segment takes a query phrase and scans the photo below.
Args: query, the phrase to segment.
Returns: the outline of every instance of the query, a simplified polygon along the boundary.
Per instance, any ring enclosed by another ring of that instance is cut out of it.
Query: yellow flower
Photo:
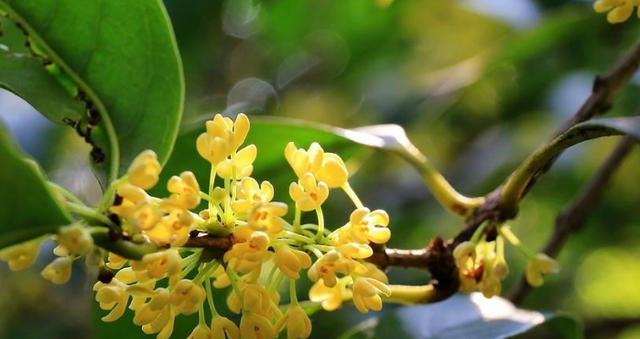
[[[289,191],[291,197],[302,211],[311,211],[316,209],[324,203],[328,197],[329,193],[329,187],[323,182],[316,182],[315,178],[312,174],[307,172],[300,179],[300,184],[296,183],[291,183]]]
[[[254,230],[267,232],[271,236],[277,235],[284,229],[284,223],[280,218],[286,215],[288,208],[286,204],[279,202],[271,202],[267,203],[257,203],[251,211],[248,219],[248,223]]]
[[[138,205],[144,202],[150,201],[150,198],[144,190],[136,186],[129,184],[124,184],[119,186],[117,190],[117,194],[122,198],[122,202],[118,205],[114,205],[110,207],[111,212],[122,217],[128,217],[132,215],[137,208]]]
[[[88,231],[85,227],[75,224],[77,225],[71,225],[60,228],[56,237],[56,240],[59,245],[64,247],[69,253],[77,256],[81,256],[87,253],[93,246],[93,239]]]
[[[41,241],[39,240],[33,240],[6,248],[0,251],[0,259],[8,262],[9,268],[13,271],[23,270],[31,266],[34,262],[38,255]]]
[[[235,166],[235,179],[240,180],[245,177],[248,177],[253,172],[253,163],[257,156],[257,150],[256,146],[252,144],[237,152],[237,154],[233,157],[233,161],[229,159],[224,160],[218,164],[217,173],[220,177],[227,179],[232,179],[234,176],[233,170]]]
[[[201,156],[213,164],[218,164],[225,159],[243,143],[250,127],[248,118],[243,114],[238,114],[235,124],[230,118],[224,118],[218,113],[213,120],[205,122],[207,131],[199,136],[196,143],[197,149]]]
[[[486,275],[481,281],[476,284],[481,293],[487,298],[492,298],[492,297],[500,294],[501,290],[501,284],[500,280],[496,277],[492,275]]]
[[[175,318],[175,314],[172,306],[169,301],[168,290],[162,288],[155,291],[149,302],[136,309],[133,323],[138,326],[142,326],[143,333],[150,334],[158,333],[156,339],[167,339],[172,335]]]
[[[139,154],[133,161],[128,169],[128,181],[133,185],[146,190],[152,188],[157,182],[159,178],[159,174],[161,170],[161,166],[157,159],[156,153],[151,150],[146,150]]]
[[[205,292],[202,286],[193,282],[193,281],[187,279],[183,279],[176,284],[174,289],[171,293],[171,302],[176,307],[176,311],[184,315],[189,315],[197,312],[200,305],[204,300],[206,296]]]
[[[269,315],[271,307],[271,301],[270,296],[264,287],[256,283],[250,283],[242,290],[243,300],[243,310],[262,315],[267,316]]]
[[[213,283],[213,287],[220,289],[224,288],[230,285],[232,283],[231,282],[223,266],[221,265],[216,268],[216,269],[212,274],[211,276],[215,278],[215,279]]]
[[[214,316],[212,320],[211,326],[212,334],[212,339],[240,339],[240,331],[236,324],[227,318],[219,316]]]
[[[372,242],[380,244],[385,243],[390,239],[390,230],[386,227],[389,222],[389,216],[384,210],[376,210],[372,212],[367,208],[359,208],[352,213],[350,217],[351,237],[358,242],[363,243],[367,243]]]
[[[537,253],[528,263],[526,271],[526,277],[527,281],[531,286],[536,287],[542,286],[544,282],[543,275],[559,272],[559,266],[557,262],[553,259],[543,253]]]
[[[280,319],[276,325],[276,332],[280,332],[286,325],[287,328],[287,339],[309,338],[312,328],[310,319],[299,305],[291,305],[284,316]]]
[[[175,202],[179,206],[188,210],[195,208],[200,204],[200,190],[198,182],[193,173],[189,171],[185,171],[178,176],[172,176],[168,182],[167,187],[168,191],[172,193],[170,199]]]
[[[391,290],[386,284],[373,278],[362,277],[358,277],[355,281],[352,287],[353,297],[353,301],[357,309],[362,313],[368,313],[369,310],[380,311],[382,308],[382,301],[379,294],[383,294],[388,297],[391,295]]]
[[[375,265],[371,263],[364,263],[364,268],[365,266],[366,271],[360,274],[360,276],[365,277],[372,278],[386,284],[390,283],[389,282],[388,278],[385,273],[381,270]]]
[[[312,263],[310,256],[306,253],[299,250],[296,250],[286,245],[282,245],[275,250],[275,261],[281,271],[291,279],[299,279],[300,277],[299,271],[303,268],[309,268]]]
[[[203,324],[198,324],[187,338],[188,339],[210,339],[215,338],[213,335],[212,331],[207,325]],[[222,338],[224,339],[224,335]]]
[[[251,234],[249,239],[243,242],[239,242],[234,244],[231,250],[230,250],[225,253],[223,258],[225,262],[229,262],[232,259],[236,259],[242,261],[247,261],[254,265],[248,265],[248,269],[251,270],[261,264],[266,257],[270,242],[269,236],[265,232],[256,231]],[[247,270],[241,270],[238,262],[231,266],[236,270],[243,272]]]
[[[640,1],[634,0],[597,0],[593,6],[595,11],[599,13],[609,12],[607,15],[607,19],[611,24],[620,23],[626,21],[631,15],[635,7],[636,6],[640,5]],[[640,11],[638,14],[640,18]]]
[[[308,150],[308,151],[301,148],[298,150],[293,142],[289,142],[285,149],[285,157],[292,168],[298,177],[301,178],[305,173],[309,172],[313,174],[317,173],[320,169],[322,165],[324,156],[324,151],[318,143],[312,143]]]
[[[52,283],[60,285],[65,284],[70,280],[71,274],[72,260],[68,257],[60,257],[57,258],[43,269],[41,273],[42,277],[47,280],[51,281]]]
[[[95,298],[99,303],[100,308],[104,310],[110,310],[109,314],[101,318],[103,322],[112,322],[117,320],[124,314],[130,296],[126,289],[126,285],[114,278],[113,278],[109,284],[105,284],[101,282],[97,282],[92,289],[97,292]]]
[[[259,185],[257,181],[250,177],[244,177],[241,182],[241,190],[239,190],[238,200],[232,203],[233,212],[239,213],[246,212],[252,209],[255,204],[260,203],[268,203],[273,199],[274,193],[273,185],[269,181],[264,181]]]
[[[188,211],[171,204],[170,201],[164,200],[162,208],[170,211],[170,214],[164,216],[160,220],[153,228],[144,231],[144,234],[148,236],[153,242],[161,246],[166,245],[170,245],[176,247],[184,245],[188,239],[191,224],[193,223],[193,218]]]
[[[139,204],[129,218],[130,225],[132,226],[135,231],[149,230],[155,227],[162,217],[161,213],[160,208],[156,203],[149,201],[144,201]]]
[[[346,275],[350,274],[354,265],[354,261],[346,258],[334,250],[328,252],[317,260],[308,271],[308,275],[309,279],[315,282],[322,279],[327,287],[332,287],[336,285],[337,281],[336,273],[340,273]]]
[[[309,297],[312,302],[321,302],[322,307],[327,311],[333,311],[341,306],[344,298],[343,297],[346,291],[344,284],[340,282],[332,287],[327,287],[323,280],[319,279],[311,288],[309,292]]]
[[[337,154],[331,153],[325,153],[324,156],[322,165],[319,171],[315,175],[317,179],[324,182],[331,188],[335,188],[343,186],[347,182],[348,178],[348,172],[345,164],[341,158]]]
[[[170,277],[170,284],[172,285],[177,281],[182,269],[182,259],[177,250],[173,249],[169,249],[164,251],[148,254],[143,257],[141,263],[139,264],[132,263],[132,267],[133,271],[144,271],[148,278],[157,279],[161,279],[166,275]]]
[[[290,142],[285,149],[285,157],[298,177],[301,178],[305,173],[309,172],[315,176],[319,181],[323,181],[330,188],[342,187],[347,182],[348,176],[348,172],[343,161],[337,154],[331,153],[325,153],[318,143],[312,143],[308,151],[301,149],[297,149],[294,143]]]
[[[273,324],[266,318],[262,315],[250,312],[244,312],[240,323],[240,327],[241,337],[244,339],[275,339],[276,335]]]
[[[361,244],[353,242],[349,242],[336,247],[337,251],[344,255],[354,259],[362,259],[370,257],[373,253],[373,249],[369,245],[365,244]]]
[[[476,245],[472,242],[468,241],[464,241],[457,245],[453,252],[453,256],[456,262],[456,266],[459,268],[466,268],[467,263],[469,258],[474,259],[475,255]]]

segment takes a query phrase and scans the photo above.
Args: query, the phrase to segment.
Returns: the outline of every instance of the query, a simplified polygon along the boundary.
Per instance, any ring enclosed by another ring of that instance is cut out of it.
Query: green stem
[[[302,233],[301,220],[301,210],[296,203],[295,209],[294,220],[293,224],[293,228],[296,233]]]
[[[234,292],[237,296],[240,301],[241,304],[243,304],[243,297],[242,292],[239,287],[237,280],[238,280],[238,277],[235,271],[229,266],[227,266],[226,271],[226,272],[228,276]]]
[[[359,198],[348,182],[347,182],[341,187],[344,191],[352,201],[356,207],[356,208],[361,209],[359,208],[364,208],[364,206]]]
[[[204,310],[204,304],[202,301],[199,306],[199,312],[198,310],[199,316],[199,325],[204,325],[206,324]]]
[[[298,304],[297,292],[296,287],[296,283],[295,279],[289,279],[290,284],[289,289],[290,287],[290,302],[292,306],[297,306]]]
[[[115,230],[119,230],[121,228],[115,224],[115,223],[105,216],[101,214],[97,211],[89,207],[71,202],[66,202],[65,206],[68,211],[77,215],[83,219],[87,220],[89,223],[98,222],[111,228]]]
[[[214,189],[214,185],[216,176],[217,164],[211,164],[210,178],[209,185],[209,197],[211,198],[213,194]],[[213,206],[213,200],[211,199],[207,199],[209,203],[208,205],[210,220],[214,219],[216,215],[216,211]]]
[[[123,183],[127,182],[128,178],[128,175],[124,175],[124,176],[110,183],[99,204],[97,210],[101,213],[106,211],[108,207],[112,205],[115,195],[117,188]]]
[[[210,262],[206,264],[201,268],[196,276],[192,281],[196,284],[201,284],[203,280],[209,277],[217,268],[220,264],[214,261],[215,262]]]
[[[502,189],[499,204],[502,210],[511,213],[515,212],[524,192],[532,178],[552,159],[566,149],[572,146],[585,141],[605,136],[620,135],[620,132],[607,127],[591,125],[587,123],[575,126],[540,149],[528,157],[512,174],[507,180]]]
[[[485,199],[481,197],[468,197],[463,195],[456,191],[444,177],[416,147],[407,141],[407,143],[403,143],[401,148],[395,150],[395,153],[411,164],[415,168],[416,168],[423,178],[426,184],[438,202],[447,210],[461,216],[466,216],[484,203]]]
[[[301,242],[308,244],[312,244],[316,242],[312,239],[300,234],[294,232],[288,231],[283,231],[284,235],[287,237],[295,240]]]
[[[208,277],[205,282],[205,288],[207,297],[207,301],[213,317],[219,316],[219,315],[215,307],[211,285],[212,285],[211,279],[212,278]]]
[[[318,221],[318,229],[316,237],[316,241],[321,243],[324,238],[324,220],[322,208],[323,207],[319,206],[316,208],[316,212]]]
[[[154,244],[150,243],[135,243],[129,240],[118,238],[114,239],[109,229],[102,227],[91,227],[90,232],[94,240],[94,243],[100,247],[125,258],[140,261],[144,255],[156,252],[158,251],[158,247]]]
[[[499,234],[501,235],[514,246],[520,250],[528,259],[535,257],[535,254],[530,249],[523,245],[514,233],[510,230],[509,226],[505,225],[498,228]]]
[[[489,223],[490,222],[483,222],[479,228],[475,231],[470,239],[470,242],[477,244]]]
[[[47,184],[48,186],[57,191],[67,198],[68,199],[77,204],[82,206],[86,206],[85,204],[74,195],[66,189],[63,187],[53,182],[48,181]]]

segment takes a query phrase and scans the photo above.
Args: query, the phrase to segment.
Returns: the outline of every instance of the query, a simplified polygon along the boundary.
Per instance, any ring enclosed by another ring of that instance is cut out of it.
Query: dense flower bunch
[[[607,16],[607,20],[612,24],[624,22],[630,18],[637,6],[640,6],[640,0],[597,0],[593,6],[595,11],[599,13],[603,13],[608,12]],[[637,13],[640,19],[640,9]]]
[[[472,292],[478,290],[486,297],[490,298],[501,293],[501,281],[507,277],[509,270],[505,258],[505,239],[520,250],[527,257],[528,261],[525,277],[530,286],[537,287],[542,286],[544,282],[543,275],[559,272],[559,266],[555,260],[542,253],[535,254],[521,243],[519,239],[513,234],[508,225],[496,225],[498,233],[494,240],[487,241],[486,224],[477,230],[470,240],[460,243],[454,250],[453,254],[459,274],[460,284],[460,290],[464,292]]]
[[[99,282],[94,287],[101,308],[112,311],[103,320],[112,321],[120,317],[127,304],[135,311],[134,323],[141,326],[145,333],[158,333],[157,338],[166,338],[171,334],[174,317],[199,313],[200,322],[189,338],[275,338],[285,327],[288,338],[307,338],[311,331],[311,322],[299,303],[295,287],[303,269],[315,284],[310,292],[311,301],[320,302],[328,311],[339,307],[344,299],[351,297],[360,312],[382,309],[381,294],[389,294],[386,276],[374,266],[363,261],[374,253],[368,243],[384,243],[389,240],[388,217],[384,210],[371,211],[363,206],[348,184],[348,173],[344,163],[338,155],[326,152],[315,142],[308,150],[298,149],[290,142],[284,155],[299,179],[288,188],[295,205],[294,221],[290,223],[284,219],[288,211],[288,204],[274,201],[274,188],[269,181],[259,182],[250,176],[258,152],[255,144],[242,147],[250,127],[248,118],[240,113],[235,122],[219,115],[206,123],[206,132],[199,136],[196,144],[198,153],[212,165],[208,193],[202,192],[192,172],[185,172],[170,179],[167,185],[171,197],[163,199],[152,198],[144,192],[156,183],[160,168],[152,153],[144,152],[132,163],[128,176],[116,190],[122,201],[110,209],[122,219],[127,233],[170,249],[145,256],[140,262],[132,261],[124,268],[125,260],[112,253],[106,266],[120,270],[109,283]],[[354,201],[356,208],[345,225],[332,232],[325,228],[322,207],[332,188],[343,188]],[[221,256],[212,258],[202,249],[183,248],[193,230],[232,239],[233,246]],[[242,315],[239,326],[217,312],[214,302],[214,289],[232,287],[226,304],[232,312]],[[278,289],[283,279],[289,280],[290,305],[281,307]],[[316,212],[318,223],[301,225],[302,212]],[[208,206],[197,213],[191,212],[200,205],[201,199],[206,200]],[[167,277],[169,285],[160,287],[158,282]],[[215,186],[216,176],[224,183],[222,187]],[[209,309],[210,321],[206,321],[205,303]],[[193,270],[195,278],[187,278]]]
[[[69,280],[73,260],[94,251],[87,258],[97,266],[118,272],[101,278],[93,287],[100,307],[110,312],[102,319],[109,322],[118,320],[128,308],[135,312],[133,322],[148,334],[156,334],[159,339],[170,338],[176,316],[198,314],[200,321],[189,337],[194,339],[209,338],[274,338],[286,328],[286,338],[307,338],[311,331],[311,322],[297,299],[296,284],[304,271],[314,284],[309,293],[310,300],[320,304],[327,310],[335,310],[344,300],[352,299],[357,309],[364,313],[382,308],[381,295],[390,296],[387,277],[374,265],[363,261],[374,253],[370,243],[385,244],[390,238],[387,212],[365,208],[348,183],[348,174],[345,164],[337,154],[327,153],[315,142],[306,150],[287,144],[284,155],[298,178],[289,186],[289,194],[295,204],[293,222],[285,221],[289,205],[274,200],[274,188],[269,181],[259,182],[250,176],[257,153],[255,144],[242,147],[250,127],[248,118],[241,113],[235,121],[217,114],[213,120],[206,122],[206,131],[197,140],[197,152],[212,165],[208,192],[202,192],[193,172],[184,172],[169,179],[167,186],[170,196],[161,199],[149,195],[146,191],[158,184],[161,167],[153,151],[144,151],[132,162],[126,175],[112,184],[111,190],[117,194],[107,206],[119,231],[134,242],[154,244],[162,250],[143,256],[140,261],[128,260],[114,253],[109,253],[107,262],[103,263],[101,251],[96,247],[86,223],[65,227],[53,238],[59,245],[54,251],[59,257],[43,270],[42,276],[59,285]],[[326,228],[322,207],[333,188],[342,188],[356,205],[347,223],[332,231]],[[41,239],[3,250],[0,255],[15,270],[30,266],[37,255]],[[190,237],[211,236],[230,239],[232,246],[221,254],[211,249],[185,247]],[[240,315],[239,325],[218,313],[214,303],[215,290],[230,287],[226,305],[230,311]],[[284,278],[289,281],[290,304],[281,306],[279,290]],[[301,224],[302,212],[315,212],[317,223]],[[204,200],[205,209],[197,210]],[[215,186],[216,178],[223,184]]]

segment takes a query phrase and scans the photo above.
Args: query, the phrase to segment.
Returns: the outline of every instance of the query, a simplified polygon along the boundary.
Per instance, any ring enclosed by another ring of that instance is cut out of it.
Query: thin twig
[[[542,251],[552,257],[556,257],[567,240],[570,234],[580,229],[584,224],[589,214],[607,186],[615,172],[620,166],[632,149],[635,143],[633,139],[625,137],[618,144],[612,153],[598,171],[594,177],[587,185],[565,209],[561,211],[556,219],[555,227],[552,235],[549,239]],[[510,293],[509,299],[516,303],[521,302],[531,288],[523,277]]]

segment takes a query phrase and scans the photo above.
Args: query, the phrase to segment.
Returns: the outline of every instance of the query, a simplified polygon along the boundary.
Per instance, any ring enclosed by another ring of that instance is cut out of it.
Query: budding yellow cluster
[[[453,252],[453,256],[459,272],[460,290],[464,292],[481,291],[485,297],[490,298],[501,293],[501,281],[507,277],[509,269],[505,259],[504,244],[506,240],[523,252],[529,260],[526,272],[526,279],[531,286],[538,287],[543,285],[544,281],[543,276],[547,274],[559,272],[559,266],[555,260],[542,253],[534,254],[523,245],[507,225],[498,225],[499,233],[493,241],[487,241],[483,226],[478,229],[470,241],[465,241],[457,245]]]
[[[637,6],[640,6],[640,0],[599,0],[594,3],[593,7],[595,11],[599,13],[603,13],[608,12],[607,19],[610,23],[614,24],[623,22],[629,19]],[[640,19],[640,9],[637,14]]]
[[[52,253],[57,257],[41,271],[41,276],[52,283],[60,285],[65,284],[70,280],[72,272],[72,266],[73,262],[81,257],[86,255],[88,265],[93,266],[100,266],[102,262],[102,251],[94,246],[93,239],[86,224],[78,224],[61,227],[56,234],[50,237],[57,244]],[[9,247],[0,251],[0,260],[7,261],[11,270],[16,271],[27,269],[34,263],[39,253],[40,245],[47,237],[43,237]]]
[[[156,185],[161,168],[153,152],[145,151],[134,160],[125,176],[117,182],[117,198],[109,210],[116,215],[124,233],[131,238],[156,244],[166,249],[143,257],[140,261],[129,261],[111,252],[106,267],[118,271],[111,280],[98,282],[94,287],[100,307],[108,312],[103,321],[114,321],[121,317],[127,306],[135,312],[134,321],[145,333],[155,334],[158,339],[168,338],[172,333],[175,316],[199,314],[199,322],[188,338],[249,338],[273,339],[284,331],[289,339],[310,337],[311,321],[299,303],[295,285],[307,269],[306,276],[315,283],[309,293],[310,301],[320,303],[326,310],[334,310],[351,297],[358,311],[381,310],[383,295],[390,295],[387,276],[375,266],[364,261],[374,253],[369,243],[384,244],[390,239],[389,217],[385,211],[365,208],[348,184],[348,172],[344,162],[337,154],[326,152],[315,142],[307,149],[297,148],[292,142],[286,146],[284,156],[298,178],[289,185],[289,194],[294,204],[293,222],[286,221],[290,205],[274,200],[274,186],[268,181],[260,182],[251,176],[257,153],[256,145],[243,146],[250,128],[249,119],[242,113],[234,120],[218,115],[206,123],[206,132],[199,136],[196,143],[197,152],[212,165],[207,193],[202,191],[193,173],[187,172],[171,177],[167,184],[168,198],[155,198],[145,191]],[[342,226],[332,230],[325,226],[323,206],[334,188],[342,188],[354,202],[355,207],[348,221]],[[184,248],[191,236],[205,236],[204,234],[232,239],[232,246],[221,255],[214,258],[203,255],[204,249]],[[230,286],[231,290],[227,297],[227,307],[231,312],[241,315],[239,325],[219,314],[214,304],[214,292]],[[280,287],[284,279],[289,281],[289,306],[281,306]],[[315,213],[315,223],[301,225],[302,213]],[[208,205],[197,212],[202,200]],[[168,278],[167,285],[160,281]]]

